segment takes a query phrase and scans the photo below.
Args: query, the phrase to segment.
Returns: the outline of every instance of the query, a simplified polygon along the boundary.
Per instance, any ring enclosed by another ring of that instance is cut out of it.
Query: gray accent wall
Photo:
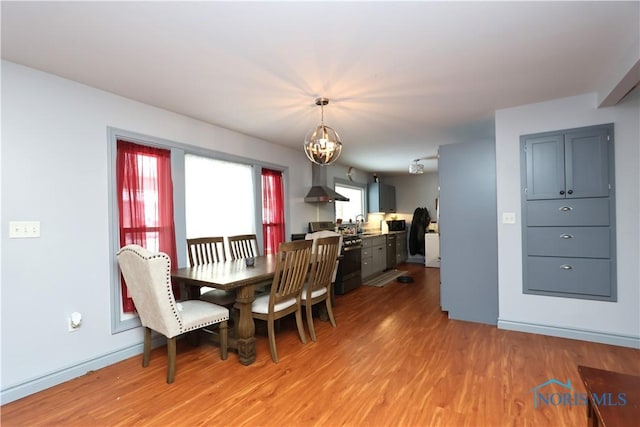
[[[439,150],[440,210],[440,250],[441,308],[448,312],[449,318],[492,324],[496,324],[498,316],[498,287],[495,146],[494,141],[482,141],[452,144],[441,146]]]

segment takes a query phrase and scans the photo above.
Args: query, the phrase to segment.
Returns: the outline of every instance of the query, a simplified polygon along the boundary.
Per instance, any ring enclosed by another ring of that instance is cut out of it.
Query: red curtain
[[[280,243],[285,241],[284,197],[282,172],[263,168],[262,171],[262,213],[263,223],[264,255],[277,253]]]
[[[137,244],[150,250],[163,252],[169,255],[173,266],[177,266],[177,256],[173,208],[173,189],[171,175],[171,159],[169,150],[144,146],[121,140],[117,140],[117,186],[119,213],[120,245]],[[133,302],[128,296],[126,286],[122,280],[123,312],[131,312],[135,310]],[[179,299],[179,289],[174,285],[174,293]]]

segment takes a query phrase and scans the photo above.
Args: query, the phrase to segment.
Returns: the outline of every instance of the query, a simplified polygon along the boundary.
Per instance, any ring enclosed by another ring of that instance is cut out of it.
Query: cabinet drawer
[[[586,199],[544,200],[526,202],[527,216],[527,225],[533,226],[608,226],[610,222],[609,211],[609,198],[588,198]]]
[[[548,256],[597,258],[610,258],[610,231],[609,227],[528,227],[527,232],[527,255]]]
[[[372,246],[372,238],[364,237],[366,238],[362,238],[362,249],[369,248]]]
[[[531,291],[550,292],[599,296],[611,296],[611,262],[607,259],[593,259],[550,257],[541,257],[529,256],[527,263],[527,290]]]
[[[386,236],[382,235],[383,236],[377,236],[372,238],[372,246],[375,246],[386,245]]]
[[[362,259],[373,256],[372,255],[372,249],[370,248],[366,248],[365,250],[364,246],[361,251],[361,255]]]

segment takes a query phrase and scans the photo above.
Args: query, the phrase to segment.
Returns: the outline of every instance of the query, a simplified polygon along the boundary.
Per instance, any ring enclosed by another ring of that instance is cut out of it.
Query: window
[[[220,160],[191,154],[185,154],[185,204],[186,238],[214,236],[225,236],[241,234],[256,234],[256,215],[254,205],[254,190],[253,167],[249,165]]]
[[[120,247],[131,244],[137,244],[153,251],[159,251],[167,253],[171,259],[173,265],[177,265],[173,203],[173,187],[171,173],[171,159],[169,150],[144,146],[118,139],[117,144],[116,173],[117,177],[117,194],[119,217],[119,239]],[[134,303],[128,295],[126,285],[122,279],[122,313],[131,313],[135,311]],[[173,290],[179,298],[178,288]]]
[[[357,216],[362,214],[366,216],[365,209],[364,188],[355,184],[335,184],[335,191],[340,194],[350,199],[348,202],[340,201],[335,201],[335,207],[336,219],[342,219],[346,224],[350,220],[355,221]]]
[[[264,168],[262,170],[262,217],[263,223],[264,255],[271,254],[278,252],[279,244],[285,240],[284,192],[283,185],[282,172]]]
[[[126,287],[122,283],[115,255],[122,246],[131,243],[138,243],[152,250],[166,252],[171,256],[172,266],[187,266],[186,238],[211,235],[256,234],[261,249],[263,245],[263,232],[261,177],[263,168],[282,171],[280,185],[284,192],[282,212],[287,213],[286,170],[275,164],[265,164],[257,161],[115,128],[108,128],[109,178],[109,219],[110,305],[112,333],[117,333],[141,326],[140,320],[126,300]],[[284,220],[276,219],[267,220],[268,228],[286,233]],[[124,171],[133,171],[131,176]]]

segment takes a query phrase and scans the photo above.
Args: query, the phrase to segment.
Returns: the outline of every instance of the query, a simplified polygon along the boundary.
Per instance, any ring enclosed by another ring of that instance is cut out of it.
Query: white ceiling
[[[412,158],[435,155],[439,145],[494,136],[494,110],[602,90],[615,67],[638,41],[639,2],[152,2],[2,2],[2,58],[48,72],[139,101],[263,139],[301,149],[305,134],[320,122],[320,110],[313,101],[319,96],[331,98],[325,110],[325,123],[338,131],[345,145],[340,163],[367,171],[388,174],[405,174]],[[436,161],[425,161],[427,169],[436,168]]]

